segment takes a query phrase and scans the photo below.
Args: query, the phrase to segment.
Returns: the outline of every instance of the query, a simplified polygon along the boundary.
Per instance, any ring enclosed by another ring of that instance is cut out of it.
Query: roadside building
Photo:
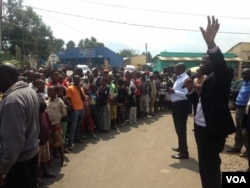
[[[200,65],[204,53],[195,53],[183,52],[161,52],[160,54],[155,56],[152,60],[153,66],[153,71],[157,71],[161,72],[165,67],[170,74],[174,72],[174,68],[177,63],[182,62],[186,64],[186,68],[189,69],[193,67],[196,67]],[[233,53],[225,53],[223,54],[225,58],[225,59],[229,66],[233,67],[235,70],[235,79],[238,79],[239,75],[239,72],[241,69],[242,60]]]
[[[237,55],[241,60],[242,58],[242,69],[245,68],[250,68],[250,42],[240,42],[238,43],[228,50],[227,53],[233,53]]]
[[[141,67],[145,65],[146,65],[146,56],[144,55],[138,55],[140,56],[136,56],[124,58],[123,63],[124,66],[128,65],[132,65],[136,67],[136,69],[141,70]]]
[[[123,66],[123,58],[119,55],[111,50],[105,47],[97,47],[93,48],[72,48],[64,50],[58,51],[57,54],[59,58],[60,63],[72,68],[79,64],[83,64],[86,65],[91,68],[95,67],[100,68],[115,68],[113,67],[119,68]]]

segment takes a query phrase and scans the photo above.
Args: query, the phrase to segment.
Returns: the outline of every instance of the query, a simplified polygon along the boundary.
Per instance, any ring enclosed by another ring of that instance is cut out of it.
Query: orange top
[[[81,98],[79,91],[76,86],[72,85],[67,88],[67,92],[66,94],[69,99],[70,97],[71,104],[73,109],[76,110],[80,110],[84,109],[84,104]],[[84,95],[84,92],[82,88],[81,89]]]

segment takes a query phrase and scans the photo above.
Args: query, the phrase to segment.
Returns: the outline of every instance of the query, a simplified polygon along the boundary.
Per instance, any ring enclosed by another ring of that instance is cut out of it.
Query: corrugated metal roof
[[[200,57],[170,57],[158,56],[156,57],[160,60],[171,61],[200,61],[203,59]],[[242,59],[241,59],[237,57],[233,58],[225,58],[225,61],[230,62],[242,62]]]
[[[159,61],[160,60],[175,61],[201,61],[201,57],[168,57],[158,56]]]
[[[244,61],[240,58],[237,57],[233,58],[225,58],[225,61],[232,61],[235,62],[233,61],[237,62],[241,62]]]

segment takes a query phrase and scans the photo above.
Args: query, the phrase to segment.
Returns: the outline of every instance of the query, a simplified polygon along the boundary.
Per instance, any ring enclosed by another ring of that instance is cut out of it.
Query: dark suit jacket
[[[200,96],[203,111],[207,128],[208,133],[215,136],[227,136],[227,135],[235,132],[235,127],[234,122],[228,107],[229,93],[232,79],[234,74],[234,70],[228,67],[219,48],[216,53],[208,53],[212,62],[213,66],[214,72],[210,74],[204,82],[202,86],[202,90]]]

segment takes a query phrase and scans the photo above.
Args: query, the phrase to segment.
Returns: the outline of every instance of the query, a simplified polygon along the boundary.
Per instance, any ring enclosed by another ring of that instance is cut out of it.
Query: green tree
[[[64,46],[65,44],[64,40],[55,38],[52,33],[51,28],[46,25],[42,20],[40,16],[30,7],[23,6],[23,0],[8,0],[4,5],[3,11],[2,34],[2,49],[10,52],[9,54],[14,57],[18,59],[27,60],[28,55],[35,55],[39,59],[41,58],[46,59],[51,53],[55,53],[60,50],[64,50]],[[97,41],[95,37],[91,37],[90,39],[80,40],[78,47],[82,48],[85,47],[104,47],[104,43]],[[73,48],[77,45],[71,40],[66,44],[66,48]]]
[[[84,48],[84,41],[85,40],[81,39],[78,44],[79,49],[80,48]]]
[[[22,55],[22,59],[26,59],[29,54],[35,54],[39,58],[48,56],[51,49],[51,42],[47,41],[46,38],[52,38],[52,33],[51,29],[44,24],[39,16],[35,13],[31,7],[27,7],[23,8],[22,4],[23,0],[8,0],[5,6],[3,16],[2,30],[3,40],[3,49],[10,51],[11,55],[16,56],[16,45],[21,49]]]
[[[55,52],[56,52],[60,50],[64,50],[64,46],[65,44],[64,40],[60,39],[54,39],[52,40],[52,44],[54,51]]]
[[[71,40],[67,42],[69,43],[66,44],[66,48],[68,48],[66,49],[75,48],[75,44],[74,41]]]
[[[132,57],[138,55],[135,50],[131,49],[124,49],[122,50],[121,50],[118,52],[118,56],[119,55],[123,57]]]
[[[91,37],[90,39],[86,38],[84,39],[86,40],[81,39],[78,44],[78,47],[81,48],[90,48],[99,47],[103,47],[105,46],[104,43],[100,42],[99,43],[95,37]]]

